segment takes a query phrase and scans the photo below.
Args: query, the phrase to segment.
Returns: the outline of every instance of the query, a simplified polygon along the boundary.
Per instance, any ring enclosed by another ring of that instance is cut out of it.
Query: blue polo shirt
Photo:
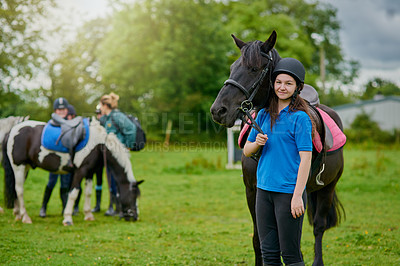
[[[257,170],[257,187],[261,189],[274,192],[289,193],[293,193],[295,188],[300,161],[299,151],[312,151],[312,126],[310,117],[304,111],[289,112],[288,106],[280,112],[271,132],[270,120],[271,121],[270,115],[263,109],[257,114],[256,123],[261,127],[263,132],[268,135],[268,139],[263,149],[259,162]],[[247,141],[254,142],[258,133],[253,127]]]

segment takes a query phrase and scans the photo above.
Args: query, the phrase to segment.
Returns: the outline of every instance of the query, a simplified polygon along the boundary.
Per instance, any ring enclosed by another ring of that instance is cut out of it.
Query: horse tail
[[[9,209],[14,207],[14,203],[17,198],[17,196],[15,188],[15,177],[13,169],[11,165],[11,163],[7,153],[7,145],[8,137],[10,136],[7,135],[4,140],[2,150],[3,155],[3,159],[2,163],[4,170],[4,175],[5,179],[4,184],[4,197],[6,208],[10,208]]]
[[[335,189],[333,192],[333,198],[332,203],[328,212],[328,214],[326,217],[326,225],[325,230],[336,226],[340,224],[341,220],[346,217],[344,208],[342,204],[338,198]],[[317,204],[316,206],[317,200],[317,192],[313,192],[309,194],[308,195],[308,205],[307,210],[308,220],[311,226],[313,226],[314,217],[317,210]]]

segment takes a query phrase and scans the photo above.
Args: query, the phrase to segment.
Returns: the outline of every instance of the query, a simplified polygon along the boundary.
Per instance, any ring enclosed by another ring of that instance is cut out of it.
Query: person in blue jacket
[[[313,126],[306,102],[298,95],[304,86],[305,70],[301,62],[293,58],[282,58],[275,67],[272,76],[272,81],[274,85],[274,92],[268,108],[261,109],[256,119],[256,123],[260,125],[264,135],[253,129],[251,131],[243,151],[245,156],[252,156],[263,146],[258,165],[257,174],[256,218],[264,265],[282,265],[281,256],[285,265],[305,265],[300,248],[303,221],[306,205],[306,194],[305,189],[311,164],[312,152],[312,134]]]
[[[112,93],[101,96],[99,107],[101,111],[100,124],[104,126],[107,133],[114,133],[121,142],[127,149],[133,147],[135,143],[136,135],[136,128],[135,124],[131,122],[127,116],[118,109],[119,96],[115,93]],[[108,216],[112,216],[117,214],[118,210],[114,210],[113,206],[114,202],[117,208],[118,206],[118,202],[117,191],[115,179],[110,171],[106,170],[111,179],[110,198],[110,204],[108,209],[104,214]]]
[[[72,182],[72,173],[63,174],[49,173],[49,180],[46,186],[44,195],[43,197],[42,206],[40,210],[39,216],[43,218],[47,216],[46,211],[47,213],[47,205],[50,198],[53,190],[57,182],[58,176],[60,176],[60,196],[62,204],[62,214],[64,210],[67,202],[70,186]],[[54,100],[53,107],[54,113],[67,120],[73,119],[76,115],[74,107],[68,103],[67,99],[61,97]],[[78,209],[79,199],[77,199],[74,208],[75,214]]]

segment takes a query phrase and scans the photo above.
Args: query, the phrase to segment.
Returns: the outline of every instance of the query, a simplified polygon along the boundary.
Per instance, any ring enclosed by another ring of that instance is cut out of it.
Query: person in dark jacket
[[[124,146],[127,148],[125,152],[129,152],[128,148],[132,148],[135,143],[133,142],[136,138],[136,127],[129,119],[125,114],[118,110],[118,106],[119,96],[114,93],[112,93],[101,96],[99,107],[101,111],[100,124],[104,126],[108,134],[114,133]],[[111,187],[110,188],[110,203],[109,208],[104,215],[111,216],[115,215],[121,210],[114,210],[113,205],[114,203],[118,208],[118,202],[117,189],[115,179],[110,171],[106,169],[110,178],[109,182]]]

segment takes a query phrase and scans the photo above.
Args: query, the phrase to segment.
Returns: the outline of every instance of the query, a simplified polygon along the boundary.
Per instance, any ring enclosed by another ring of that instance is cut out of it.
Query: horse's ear
[[[261,47],[262,51],[266,53],[273,49],[276,43],[277,38],[277,34],[275,30],[271,33],[271,34],[269,38],[265,41]]]
[[[137,186],[144,182],[144,180],[139,180],[141,181],[137,181],[136,184]]]
[[[232,38],[234,39],[235,43],[240,50],[246,43],[239,39],[233,34],[231,34]]]

